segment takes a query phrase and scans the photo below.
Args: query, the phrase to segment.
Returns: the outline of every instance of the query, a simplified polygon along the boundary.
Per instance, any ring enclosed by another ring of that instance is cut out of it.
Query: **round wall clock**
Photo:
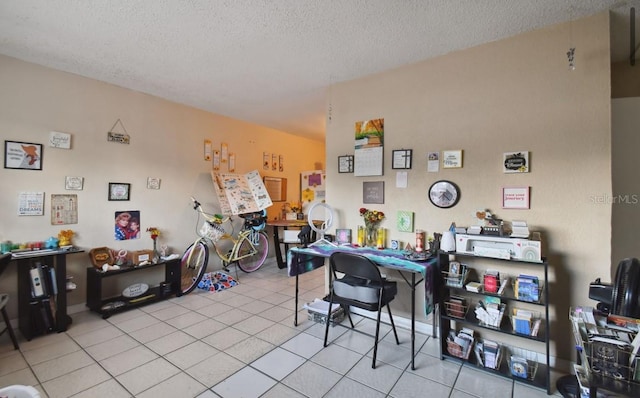
[[[442,208],[450,208],[456,205],[460,197],[460,191],[457,185],[452,182],[445,180],[440,180],[432,184],[429,190],[429,201],[436,206]]]

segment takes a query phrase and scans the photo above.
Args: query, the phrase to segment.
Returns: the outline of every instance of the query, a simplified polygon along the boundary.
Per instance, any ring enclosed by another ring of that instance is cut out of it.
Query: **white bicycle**
[[[232,218],[216,214],[210,214],[203,211],[200,203],[192,197],[193,207],[198,213],[198,220],[203,217],[204,221],[198,233],[198,239],[186,249],[182,257],[181,268],[181,294],[187,294],[195,289],[206,271],[209,257],[209,243],[213,246],[222,263],[224,270],[228,271],[227,267],[234,263],[243,271],[248,273],[255,271],[261,267],[265,261],[269,250],[268,238],[264,230],[266,223],[266,210],[238,215],[244,220],[242,229],[235,236]],[[225,246],[223,242],[229,242]]]

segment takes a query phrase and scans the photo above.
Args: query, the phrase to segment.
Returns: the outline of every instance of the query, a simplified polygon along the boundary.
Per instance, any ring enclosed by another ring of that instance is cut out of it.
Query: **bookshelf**
[[[171,297],[180,295],[181,273],[181,258],[146,265],[123,268],[106,272],[102,272],[93,267],[87,268],[87,291],[86,304],[89,309],[102,315],[105,319],[115,313],[125,311],[145,305],[157,302]],[[110,297],[103,297],[103,284],[120,276],[139,271],[159,267],[164,267],[166,288],[162,286],[151,287],[141,297],[127,298],[121,295]]]
[[[440,252],[438,258],[440,269],[443,273],[439,315],[441,359],[452,359],[482,370],[546,390],[547,394],[551,394],[549,343],[550,330],[548,278],[548,264],[544,258],[541,263],[512,260],[508,260],[477,256],[470,254]],[[505,272],[511,279],[500,293],[481,292],[468,291],[465,287],[469,281],[478,281],[483,284],[485,276],[480,271],[492,270],[492,274],[497,269]],[[476,342],[499,342],[502,357],[495,369],[485,366],[474,350]],[[539,275],[540,290],[535,301],[530,294],[523,295],[513,282],[519,277],[510,273]],[[495,325],[479,322],[475,310],[481,302],[498,303],[498,308],[505,308],[503,313]],[[533,333],[534,321],[529,334],[523,333],[521,322],[515,323],[514,310],[520,310],[518,318],[527,313],[537,314],[538,328]],[[454,264],[453,269],[464,264],[464,274],[461,281],[453,279],[450,271],[450,263]],[[468,334],[461,335],[457,345],[449,336],[459,336],[460,331],[473,333],[473,344],[468,346]]]
[[[72,248],[64,250],[47,250],[16,253],[11,258],[17,262],[18,290],[18,305],[19,329],[22,335],[29,341],[36,336],[48,333],[66,331],[72,321],[67,312],[66,277],[66,255],[84,252],[80,249]],[[44,292],[38,297],[34,297],[31,278],[31,271],[37,264],[46,265],[47,270],[53,269],[55,271],[43,273]],[[55,274],[55,279],[50,277]]]

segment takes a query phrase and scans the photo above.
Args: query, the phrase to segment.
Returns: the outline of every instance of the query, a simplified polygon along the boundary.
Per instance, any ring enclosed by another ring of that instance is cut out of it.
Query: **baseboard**
[[[81,303],[79,304],[71,305],[67,306],[67,314],[69,314],[69,315],[81,312],[88,311],[88,306],[87,308],[86,303]]]
[[[415,321],[415,330],[416,332],[430,336],[432,336],[433,330],[432,324],[421,322]],[[407,330],[411,330],[411,319],[402,317],[394,316],[394,322],[397,327],[402,328]],[[368,311],[352,306],[350,312],[372,319],[376,320],[377,312]],[[388,313],[382,312],[381,317],[381,322],[385,323],[390,324]],[[436,329],[436,335],[437,333],[437,327]]]

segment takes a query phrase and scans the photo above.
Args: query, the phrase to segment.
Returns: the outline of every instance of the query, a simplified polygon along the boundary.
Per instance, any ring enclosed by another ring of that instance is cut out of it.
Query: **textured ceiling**
[[[621,10],[627,14],[630,6],[639,6],[637,0],[255,0],[1,0],[0,5],[0,54],[103,81],[216,113],[323,141],[325,126],[325,91],[331,83],[353,79],[535,29],[608,10]],[[627,38],[617,57],[629,58],[628,29],[617,32]]]

